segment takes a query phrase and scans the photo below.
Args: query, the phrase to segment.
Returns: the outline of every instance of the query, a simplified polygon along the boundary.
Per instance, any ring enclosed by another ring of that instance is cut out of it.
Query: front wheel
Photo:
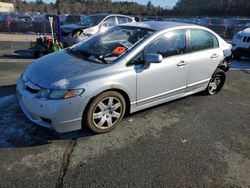
[[[217,69],[210,80],[208,85],[205,91],[206,94],[210,95],[214,95],[220,92],[223,86],[224,86],[226,75],[225,77],[225,73],[222,70],[218,69]]]
[[[94,98],[90,104],[89,103],[88,108],[83,118],[85,122],[89,129],[96,133],[104,133],[108,132],[112,130],[119,124],[123,117],[125,113],[126,108],[126,104],[124,98],[120,93],[113,91],[109,91],[104,93],[103,93]]]

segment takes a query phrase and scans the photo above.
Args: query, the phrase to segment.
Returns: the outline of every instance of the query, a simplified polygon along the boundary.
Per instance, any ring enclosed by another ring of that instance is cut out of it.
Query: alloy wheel
[[[97,103],[97,104],[93,111],[92,116],[92,120],[96,128],[101,129],[107,129],[114,126],[119,120],[121,118],[122,114],[122,104],[120,100],[118,98],[114,97],[107,97]]]

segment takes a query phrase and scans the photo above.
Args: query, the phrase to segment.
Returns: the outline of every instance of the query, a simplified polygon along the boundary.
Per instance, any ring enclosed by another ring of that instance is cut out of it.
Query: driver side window
[[[174,56],[184,54],[186,53],[186,30],[178,30],[174,31],[168,32],[163,35],[157,39],[155,41],[145,48],[144,55],[149,54],[160,54],[165,58],[172,56]]]

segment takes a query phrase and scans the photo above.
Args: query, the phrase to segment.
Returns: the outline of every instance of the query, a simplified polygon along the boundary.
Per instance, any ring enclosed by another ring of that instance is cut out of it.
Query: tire
[[[114,91],[110,91],[102,93],[93,99],[88,106],[83,116],[84,123],[89,129],[95,133],[104,133],[109,132],[115,128],[120,122],[123,118],[126,110],[126,103],[123,96],[119,93]]]
[[[233,55],[233,59],[238,60],[242,59],[241,58],[241,56],[239,55]]]
[[[224,85],[226,77],[225,73],[221,69],[217,69],[212,76],[206,89],[205,90],[205,94],[208,95],[214,95],[220,92],[222,88]]]

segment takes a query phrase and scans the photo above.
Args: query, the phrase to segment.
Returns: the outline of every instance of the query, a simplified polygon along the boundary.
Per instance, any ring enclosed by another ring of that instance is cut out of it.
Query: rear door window
[[[203,50],[217,48],[219,47],[219,44],[217,38],[211,33],[207,31],[195,29],[191,29],[190,32],[190,40],[191,52],[201,51]]]
[[[117,17],[118,21],[118,25],[119,24],[127,23],[127,19],[128,18],[119,16]]]
[[[104,23],[104,26],[107,27],[111,27],[117,25],[116,21],[116,17],[112,16],[112,17],[107,18]]]
[[[133,19],[129,17],[127,18],[128,22],[133,22]]]

